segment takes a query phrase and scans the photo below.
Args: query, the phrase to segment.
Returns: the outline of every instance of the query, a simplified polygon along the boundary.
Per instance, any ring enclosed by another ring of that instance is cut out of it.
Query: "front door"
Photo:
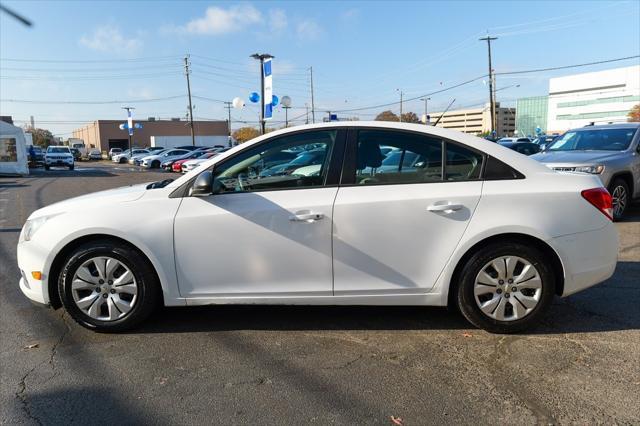
[[[343,131],[331,130],[318,130],[297,133],[265,141],[216,164],[213,171],[216,180],[222,187],[219,193],[205,197],[184,197],[175,219],[174,232],[176,262],[180,291],[184,297],[251,297],[332,295],[332,250],[331,246],[332,208],[337,191],[337,173],[331,171],[341,165],[332,163],[331,157],[342,159]],[[316,170],[310,171],[308,166],[294,160],[310,152],[324,151],[323,158]],[[282,158],[291,158],[290,162],[283,165]]]
[[[350,138],[343,179],[334,207],[334,295],[405,294],[425,293],[433,286],[463,234],[480,198],[482,185],[480,178],[483,155],[464,147],[430,136],[410,132],[369,129],[360,129]]]

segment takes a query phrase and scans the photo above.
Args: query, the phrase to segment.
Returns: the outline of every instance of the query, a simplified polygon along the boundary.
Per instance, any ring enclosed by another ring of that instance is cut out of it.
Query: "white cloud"
[[[323,34],[323,30],[315,21],[311,20],[303,20],[298,22],[296,26],[296,33],[300,41],[301,40],[314,40],[318,38]]]
[[[345,21],[354,20],[360,17],[360,10],[355,8],[351,8],[344,11],[340,14],[340,18]]]
[[[143,43],[140,38],[130,37],[126,37],[120,32],[119,28],[108,25],[104,25],[95,29],[91,36],[84,35],[80,38],[79,43],[84,46],[90,49],[103,52],[129,54],[138,50],[142,47]]]
[[[263,18],[261,13],[257,9],[250,5],[240,5],[238,6],[233,6],[227,9],[215,6],[208,7],[204,17],[195,19],[188,22],[184,28],[185,32],[196,34],[218,35],[223,34],[237,32],[252,24],[258,24],[262,23]]]
[[[284,31],[287,28],[288,22],[286,14],[283,10],[279,9],[274,9],[269,11],[269,30],[276,32]]]

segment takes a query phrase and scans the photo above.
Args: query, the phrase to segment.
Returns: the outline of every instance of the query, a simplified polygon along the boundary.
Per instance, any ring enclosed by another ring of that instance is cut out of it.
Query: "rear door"
[[[341,186],[337,195],[333,213],[334,295],[394,294],[424,293],[433,286],[464,232],[480,198],[482,185],[480,178],[484,156],[480,153],[452,142],[418,133],[364,128],[350,131]],[[401,157],[395,169],[383,165],[385,158],[380,147],[394,147],[390,154],[414,159],[408,164]]]

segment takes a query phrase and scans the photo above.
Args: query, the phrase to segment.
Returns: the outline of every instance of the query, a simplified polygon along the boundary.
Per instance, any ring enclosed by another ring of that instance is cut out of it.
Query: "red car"
[[[211,153],[210,151],[200,151],[188,156],[185,158],[178,160],[174,161],[171,166],[171,171],[180,173],[182,169],[181,168],[182,164],[187,161],[197,158],[207,158],[211,157],[207,155]]]

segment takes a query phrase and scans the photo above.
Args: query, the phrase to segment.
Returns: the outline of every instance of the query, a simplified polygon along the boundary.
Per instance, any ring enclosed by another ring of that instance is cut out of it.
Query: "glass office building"
[[[536,96],[532,97],[522,98],[517,100],[516,113],[516,127],[519,136],[535,136],[537,126],[541,129],[544,134],[547,130],[548,102],[548,96]]]

